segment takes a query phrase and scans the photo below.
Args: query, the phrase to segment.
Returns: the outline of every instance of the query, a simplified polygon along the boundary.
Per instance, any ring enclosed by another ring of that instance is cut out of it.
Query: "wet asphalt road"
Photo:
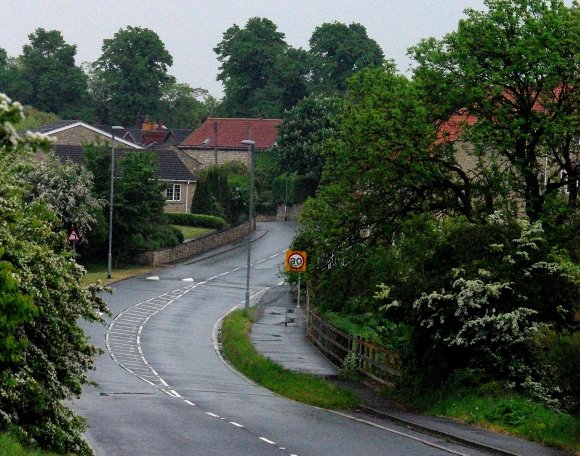
[[[421,443],[425,437],[390,424],[378,423],[378,427],[279,397],[262,388],[249,383],[226,366],[216,352],[212,339],[215,322],[233,307],[244,301],[246,278],[246,246],[240,247],[221,254],[170,267],[157,272],[158,282],[139,277],[114,284],[115,294],[106,298],[115,319],[111,326],[84,325],[93,342],[109,351],[97,359],[97,369],[89,375],[100,386],[86,387],[81,398],[74,401],[74,408],[88,419],[87,438],[98,455],[158,455],[162,456],[195,455],[295,455],[299,456],[380,455],[431,455],[450,454],[446,450]],[[287,223],[258,223],[257,239],[252,245],[251,292],[253,302],[267,288],[281,283],[280,270],[295,227]],[[454,454],[478,454],[472,450],[456,449]],[[448,447],[446,443],[430,439],[433,444]]]

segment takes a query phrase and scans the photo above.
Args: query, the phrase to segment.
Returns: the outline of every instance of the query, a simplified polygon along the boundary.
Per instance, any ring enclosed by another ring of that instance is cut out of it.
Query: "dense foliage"
[[[65,224],[43,198],[30,197],[28,183],[19,177],[24,164],[34,162],[36,158],[35,154],[47,145],[45,138],[33,136],[19,137],[12,128],[22,115],[20,104],[11,103],[3,94],[0,98],[0,247],[3,251],[2,262],[0,301],[9,318],[2,325],[2,351],[0,375],[0,430],[12,432],[23,440],[62,453],[93,454],[81,436],[85,421],[66,406],[66,400],[81,393],[82,385],[88,382],[87,370],[93,368],[93,360],[99,349],[89,343],[85,335],[78,325],[78,320],[100,321],[99,312],[105,312],[106,308],[99,294],[102,290],[99,286],[83,287],[80,282],[85,270],[74,262],[66,242]]]
[[[102,48],[103,53],[96,63],[96,76],[102,80],[102,86],[106,95],[106,104],[100,108],[107,111],[98,113],[114,124],[134,125],[137,115],[147,114],[155,118],[160,115],[160,102],[164,86],[175,79],[168,74],[168,69],[173,63],[172,57],[157,34],[150,29],[129,26],[125,29],[119,30],[112,39],[105,39]]]
[[[457,30],[440,40],[425,40],[411,50],[418,62],[413,81],[397,73],[389,64],[359,72],[352,77],[332,119],[334,134],[312,140],[324,161],[321,183],[315,198],[307,200],[293,248],[308,250],[310,299],[320,310],[375,330],[388,346],[401,350],[403,370],[400,386],[413,398],[437,388],[456,375],[466,375],[476,386],[494,381],[554,408],[566,408],[578,412],[579,390],[568,378],[579,349],[580,268],[578,261],[578,211],[575,199],[579,152],[574,139],[579,133],[577,84],[578,3],[567,8],[561,1],[487,0],[488,12],[469,11]],[[450,129],[449,117],[459,115],[456,132]],[[464,133],[460,142],[454,142],[457,132]]]
[[[355,23],[348,25],[337,22],[323,24],[315,29],[310,40],[310,50],[294,49],[286,43],[284,34],[278,31],[276,25],[268,19],[255,17],[249,19],[244,29],[235,24],[223,34],[223,39],[214,50],[221,64],[218,79],[224,83],[225,94],[221,109],[224,116],[282,117],[285,111],[291,109],[308,95],[333,95],[345,91],[347,79],[358,71],[383,64],[384,56],[378,44],[367,36],[366,29],[361,25]]]
[[[415,79],[429,105],[431,114],[435,120],[443,121],[453,113],[478,119],[470,130],[468,138],[476,147],[475,153],[481,160],[481,166],[474,172],[484,175],[487,167],[500,166],[501,176],[495,173],[493,177],[525,202],[526,215],[535,220],[540,217],[548,200],[566,188],[569,207],[577,207],[579,173],[578,162],[578,131],[580,127],[578,88],[580,69],[580,8],[577,2],[568,8],[562,0],[487,0],[488,12],[466,10],[467,17],[460,22],[457,30],[438,40],[429,38],[410,50],[419,64],[415,70]]]
[[[116,152],[113,207],[113,251],[115,255],[141,249],[153,249],[176,246],[184,240],[182,234],[168,223],[163,211],[165,200],[163,194],[166,185],[156,177],[157,164],[153,153],[148,151],[133,152],[126,150]],[[88,238],[88,244],[81,249],[81,255],[92,257],[97,253],[107,252],[110,190],[111,152],[109,145],[99,144],[85,145],[85,167],[93,175],[95,196],[104,202],[103,209],[94,215],[98,220]]]
[[[347,80],[357,72],[368,68],[380,66],[384,63],[384,57],[382,49],[374,40],[368,37],[365,27],[358,23],[348,25],[338,22],[323,24],[315,29],[309,41],[312,66],[312,92],[322,94],[333,94],[346,91],[347,85]]]
[[[284,40],[284,34],[278,31],[276,25],[268,19],[255,17],[249,19],[245,27],[241,28],[235,24],[224,33],[222,41],[214,49],[221,64],[218,79],[223,82],[225,95],[222,110],[227,116],[242,117],[280,117],[285,109],[289,108],[306,95],[306,75],[308,71],[307,61],[304,51],[290,48]]]
[[[225,219],[230,224],[237,224],[247,219],[247,208],[249,183],[248,168],[237,161],[220,166],[212,166],[198,171],[196,189],[192,202],[191,213],[210,215]]]
[[[323,142],[332,136],[334,131],[333,124],[333,119],[336,114],[337,104],[335,99],[316,96],[310,96],[302,100],[295,106],[285,113],[283,122],[278,129],[278,136],[275,148],[279,167],[284,173],[295,173],[303,175],[310,174],[319,182],[321,176],[324,162],[322,151]]]
[[[87,98],[87,77],[75,63],[76,47],[65,42],[60,32],[55,30],[48,31],[40,28],[29,35],[30,44],[24,45],[22,55],[17,61],[0,58],[0,74],[4,73],[4,78],[0,76],[0,91],[6,92],[11,96],[42,111],[49,112],[65,117],[73,116],[79,118],[89,120],[91,114],[86,110]]]

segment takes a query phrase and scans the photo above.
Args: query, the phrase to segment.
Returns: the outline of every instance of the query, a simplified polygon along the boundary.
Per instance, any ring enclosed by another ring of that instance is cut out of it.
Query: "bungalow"
[[[63,120],[55,123],[42,126],[33,131],[55,139],[54,151],[61,161],[69,160],[82,165],[84,154],[82,144],[102,142],[110,145],[113,140],[120,156],[130,150],[153,150],[157,159],[157,178],[167,183],[165,212],[189,212],[197,180],[191,168],[185,166],[176,153],[176,145],[184,139],[193,130],[174,130],[165,128],[162,124],[150,122],[147,118],[139,129],[131,129],[113,130],[112,126],[106,125],[93,126],[78,120]],[[168,145],[167,149],[163,148],[164,143]]]

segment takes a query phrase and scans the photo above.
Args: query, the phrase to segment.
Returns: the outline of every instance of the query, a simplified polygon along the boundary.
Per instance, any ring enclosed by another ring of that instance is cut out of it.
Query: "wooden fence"
[[[400,375],[399,364],[399,353],[377,345],[362,338],[352,336],[334,327],[314,313],[308,305],[307,316],[307,332],[309,340],[335,364],[342,367],[345,360],[350,353],[355,355],[357,371],[382,383],[388,383]]]

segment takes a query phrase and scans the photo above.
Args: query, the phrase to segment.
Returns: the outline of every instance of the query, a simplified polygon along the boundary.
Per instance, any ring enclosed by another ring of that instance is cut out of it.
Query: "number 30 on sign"
[[[307,264],[307,253],[304,251],[297,251],[287,250],[285,258],[285,268],[287,272],[305,272]]]

